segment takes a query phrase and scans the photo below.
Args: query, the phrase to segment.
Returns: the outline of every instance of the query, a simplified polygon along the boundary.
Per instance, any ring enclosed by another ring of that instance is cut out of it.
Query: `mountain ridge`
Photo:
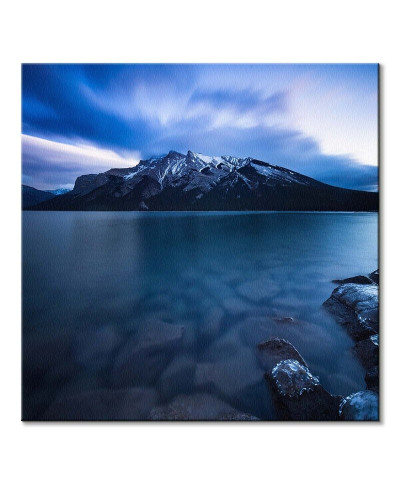
[[[188,150],[186,155],[172,150],[166,155],[141,161],[135,167],[118,169],[114,168],[102,173],[82,175],[77,178],[73,190],[34,206],[33,210],[152,210],[157,211],[248,210],[374,211],[378,210],[378,193],[358,191],[331,186],[286,168],[249,157],[243,158],[228,156],[208,156]]]

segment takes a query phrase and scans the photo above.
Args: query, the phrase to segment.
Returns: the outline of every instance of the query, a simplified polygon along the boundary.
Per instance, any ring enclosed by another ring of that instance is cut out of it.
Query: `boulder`
[[[359,284],[369,284],[373,283],[373,280],[368,277],[362,275],[358,275],[358,276],[348,278],[340,280],[332,280],[333,283],[338,284],[354,283]]]
[[[136,335],[127,342],[116,357],[113,372],[113,379],[112,384],[118,387],[136,385],[139,383],[151,384],[156,380],[172,358],[174,353],[179,346],[184,334],[184,327],[181,325],[173,325],[160,321],[144,323],[139,329]]]
[[[379,392],[379,369],[378,365],[373,367],[369,368],[365,376],[365,381],[367,385],[367,389],[377,392]]]
[[[379,420],[379,397],[376,392],[369,390],[365,390],[350,395],[343,399],[341,403],[340,402],[339,413],[341,419],[348,421],[375,421]]]
[[[371,280],[377,284],[379,284],[379,269],[376,270],[368,275]]]
[[[373,335],[368,338],[360,341],[355,344],[354,350],[356,354],[360,360],[362,364],[367,370],[373,367],[378,366],[379,362],[379,335]]]
[[[117,390],[102,389],[83,393],[63,399],[57,401],[52,404],[44,415],[42,420],[59,421],[90,421],[99,420],[103,421],[116,420],[141,420],[148,419],[150,410],[156,405],[158,398],[155,390],[148,388],[129,388],[131,389]]]
[[[296,360],[304,366],[307,366],[303,358],[292,344],[286,340],[276,337],[275,337],[262,342],[257,345],[258,353],[257,353],[259,362],[262,368],[267,372],[271,372],[274,366],[283,360],[291,359]]]
[[[374,284],[362,284],[346,283],[336,288],[332,293],[329,299],[324,302],[324,306],[332,313],[337,321],[346,327],[350,335],[357,341],[364,339],[378,332],[379,328],[378,299],[378,286]]]
[[[265,374],[266,379],[271,382],[275,395],[279,414],[281,419],[307,421],[314,420],[318,421],[327,420],[338,420],[338,408],[342,397],[332,395],[322,387],[318,378],[312,375],[307,367],[296,360],[292,359],[288,359],[279,362],[271,371]]]
[[[219,420],[221,416],[224,416],[239,412],[228,404],[220,400],[216,397],[210,394],[204,393],[197,393],[195,394],[178,396],[170,403],[164,406],[156,407],[150,411],[150,419],[154,420],[169,421],[167,420],[180,421],[213,420]]]

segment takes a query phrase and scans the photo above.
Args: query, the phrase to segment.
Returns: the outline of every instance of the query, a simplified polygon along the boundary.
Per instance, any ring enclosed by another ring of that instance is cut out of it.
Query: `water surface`
[[[264,339],[276,336],[288,339],[301,353],[313,373],[331,393],[345,395],[365,388],[364,371],[352,352],[353,343],[346,333],[321,306],[335,287],[331,280],[369,273],[377,268],[377,213],[167,213],[100,212],[23,212],[23,263],[24,419],[40,419],[54,401],[95,389],[113,389],[142,386],[155,388],[159,406],[168,403],[179,394],[211,393],[234,408],[264,419],[276,419],[275,409],[256,357],[256,344]],[[116,377],[115,364],[128,341],[142,328],[155,322],[184,326],[184,338],[148,381],[120,382]],[[183,362],[171,381],[168,367]],[[217,371],[208,379],[206,364],[212,364]],[[283,317],[292,317],[294,322],[285,324],[276,320]]]

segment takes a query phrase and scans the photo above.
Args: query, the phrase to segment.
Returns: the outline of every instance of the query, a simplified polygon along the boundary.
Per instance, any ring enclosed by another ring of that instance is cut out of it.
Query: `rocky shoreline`
[[[265,378],[274,395],[280,419],[285,420],[314,420],[375,421],[379,419],[379,306],[378,302],[379,282],[379,271],[377,270],[367,276],[360,275],[343,280],[335,280],[339,285],[323,305],[334,317],[337,322],[344,327],[355,342],[353,349],[366,371],[365,380],[367,389],[349,395],[345,397],[332,395],[320,384],[319,379],[312,374],[303,358],[291,343],[283,339],[273,338],[258,344],[259,360],[266,371]]]

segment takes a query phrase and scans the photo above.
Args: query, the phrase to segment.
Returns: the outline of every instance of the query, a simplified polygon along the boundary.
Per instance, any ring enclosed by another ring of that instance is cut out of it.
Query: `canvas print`
[[[375,64],[23,64],[22,69],[22,420],[33,421],[379,421],[379,329],[378,188],[379,66]]]

